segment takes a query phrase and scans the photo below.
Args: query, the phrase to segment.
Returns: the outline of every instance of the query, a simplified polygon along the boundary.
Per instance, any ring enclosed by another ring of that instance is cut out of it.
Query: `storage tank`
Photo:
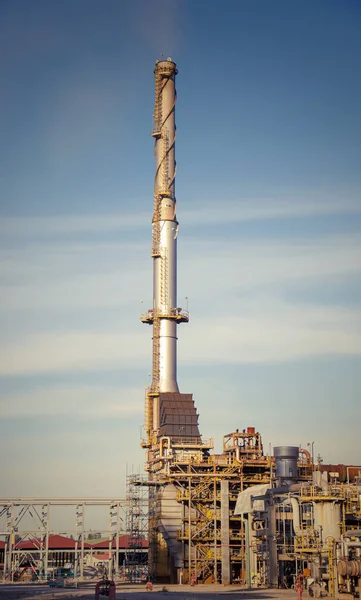
[[[340,528],[341,520],[341,505],[336,502],[327,501],[323,502],[314,502],[314,526],[322,532],[323,541],[325,541],[329,538],[339,539],[341,532]]]
[[[290,484],[298,480],[298,469],[297,464],[299,453],[299,448],[294,446],[280,446],[278,447],[274,447],[274,456],[276,464],[276,474],[279,481],[279,485]]]

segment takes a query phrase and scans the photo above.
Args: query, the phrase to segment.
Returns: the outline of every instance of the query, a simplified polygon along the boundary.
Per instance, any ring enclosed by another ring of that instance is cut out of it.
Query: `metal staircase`
[[[199,579],[206,581],[210,577],[214,577],[214,563],[215,559],[214,554],[214,549],[210,547],[206,548],[197,546],[197,562],[193,566],[191,570],[191,577],[195,582]]]

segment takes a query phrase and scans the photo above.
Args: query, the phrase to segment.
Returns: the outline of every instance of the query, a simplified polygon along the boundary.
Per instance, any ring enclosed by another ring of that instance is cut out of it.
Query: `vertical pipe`
[[[269,445],[269,451],[270,469],[270,486],[272,486],[273,468],[272,457],[271,442]]]
[[[76,521],[75,528],[76,533],[75,538],[74,561],[74,578],[76,582],[78,578],[79,567],[78,562],[78,552],[79,534],[79,530],[78,515],[79,505],[76,505],[76,510],[75,517]]]
[[[247,579],[247,586],[250,588],[252,584],[251,575],[250,553],[250,543],[249,526],[249,522],[247,518],[244,522],[245,522],[245,533],[246,553],[246,557]],[[244,514],[242,514],[242,521],[244,518]]]
[[[243,512],[240,516],[241,528],[241,540],[242,556],[241,561],[242,583],[246,583],[245,573],[246,571],[246,537],[245,530],[244,515]],[[240,485],[240,491],[242,492],[244,488],[243,481],[243,472],[242,470]]]
[[[84,524],[85,514],[85,505],[83,502],[82,507],[82,514],[81,519],[82,517],[81,534],[81,556],[80,573],[80,577],[83,578],[84,574],[84,544],[85,528]]]
[[[120,504],[118,501],[117,505],[116,520],[116,559],[115,572],[117,578],[119,574],[119,538],[120,534],[119,530],[120,514]]]
[[[188,556],[188,583],[191,584],[191,476],[189,476],[188,485],[189,502],[188,503]]]
[[[222,584],[227,586],[230,582],[230,543],[229,498],[229,481],[223,478],[220,483],[221,507],[221,570]]]
[[[268,548],[269,570],[269,580],[268,582],[271,587],[276,587],[278,583],[278,573],[277,566],[278,568],[277,556],[278,558],[277,550],[276,537],[277,533],[276,524],[276,507],[273,503],[268,506],[267,522],[268,526]]]
[[[4,551],[4,556],[3,573],[3,581],[4,583],[6,579],[7,561],[7,554],[8,542],[6,539]],[[8,538],[8,536],[5,537]]]
[[[113,550],[112,545],[113,547],[113,542],[112,521],[112,509],[113,505],[111,504],[110,503],[109,510],[109,530],[108,551],[108,580],[112,579],[112,568]]]
[[[9,567],[11,571],[11,578],[12,584],[14,581],[14,573],[13,562],[14,558],[13,553],[13,544],[15,540],[14,529],[14,506],[15,505],[11,504],[10,511],[10,532],[9,541],[10,539],[9,546],[9,558],[8,556]]]
[[[214,479],[213,488],[213,499],[214,521],[214,582],[217,583],[217,504],[216,500],[217,494],[217,483],[216,479]]]
[[[49,565],[49,530],[50,510],[50,506],[48,502],[47,506],[46,515],[46,535],[45,546],[46,544],[45,551],[45,578],[47,578],[47,574]]]
[[[46,525],[45,521],[46,519],[45,508],[44,504],[41,508],[41,517],[40,519],[41,523],[41,527],[39,539],[39,561],[42,569],[45,573],[46,566],[45,568],[45,554],[46,532]],[[33,506],[30,508],[36,512],[36,510]],[[40,577],[42,574],[41,569],[40,571]]]

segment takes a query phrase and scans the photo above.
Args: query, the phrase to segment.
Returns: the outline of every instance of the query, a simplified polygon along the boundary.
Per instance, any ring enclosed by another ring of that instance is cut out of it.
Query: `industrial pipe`
[[[344,533],[342,537],[361,537],[361,529],[357,529],[353,530],[349,530]]]
[[[301,530],[300,523],[300,515],[299,504],[297,498],[293,497],[289,498],[288,498],[283,502],[284,506],[286,504],[290,504],[292,508],[293,516],[293,526],[295,534],[297,535],[299,534]]]
[[[296,484],[284,485],[276,488],[272,488],[268,489],[266,493],[258,496],[251,496],[251,500],[263,500],[267,498],[267,496],[274,495],[283,495],[287,494],[291,492],[297,492],[301,490],[302,484],[300,483],[294,483]]]

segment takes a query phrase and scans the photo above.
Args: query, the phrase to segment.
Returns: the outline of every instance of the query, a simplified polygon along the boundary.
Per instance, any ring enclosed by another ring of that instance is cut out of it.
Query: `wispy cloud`
[[[236,238],[214,241],[189,238],[183,246],[180,262],[180,291],[178,305],[183,306],[182,294],[188,294],[192,319],[191,325],[180,333],[180,359],[201,365],[221,362],[242,364],[285,362],[311,356],[360,355],[360,312],[330,302],[328,307],[313,306],[312,294],[301,305],[295,293],[289,298],[288,290],[306,289],[312,285],[358,277],[361,270],[360,235],[349,236],[339,235],[324,236],[310,241],[303,239],[242,241]],[[150,358],[151,331],[139,325],[140,299],[144,299],[145,310],[151,303],[151,260],[146,258],[146,244],[137,247],[136,241],[118,244],[87,243],[83,245],[45,242],[11,251],[4,263],[0,263],[2,338],[0,345],[0,375],[55,373],[70,371],[86,372],[95,369],[145,367]],[[34,311],[44,311],[39,332],[39,318],[34,322],[32,315]],[[109,308],[117,311],[117,317],[107,318]],[[73,313],[73,327],[69,326],[68,313]]]
[[[280,199],[274,197],[264,198],[228,198],[226,210],[215,203],[202,204],[195,200],[193,210],[181,210],[180,217],[182,226],[204,225],[217,223],[222,224],[260,220],[268,220],[298,218],[332,215],[352,215],[361,214],[361,205],[358,194],[356,193],[350,197],[337,196],[329,198],[307,196],[303,198],[292,197]],[[135,229],[139,230],[150,229],[151,209],[147,212],[143,210],[136,213],[124,213],[81,215],[71,214],[67,215],[36,217],[3,217],[0,223],[0,234],[8,238],[17,237],[33,237],[72,236],[78,234],[102,233]]]
[[[227,239],[214,241],[202,241],[194,240],[185,247],[184,258],[180,265],[181,287],[187,294],[193,305],[193,297],[197,302],[203,297],[210,309],[221,298],[228,308],[236,303],[239,310],[245,310],[242,295],[253,290],[272,288],[274,294],[279,295],[290,285],[318,282],[336,278],[342,274],[357,275],[361,270],[361,235],[354,235],[330,235],[311,240],[296,238],[285,241],[257,239],[247,241]]]
[[[182,334],[179,355],[181,363],[204,365],[224,363],[237,364],[286,362],[313,356],[348,355],[361,355],[361,333],[358,328],[361,318],[361,310],[316,308],[307,305],[294,307],[263,298],[256,308],[249,303],[246,316],[227,316],[223,313],[209,328],[209,318],[199,316],[194,326]],[[84,372],[96,369],[137,368],[141,366],[146,369],[151,351],[150,340],[146,333],[134,330],[122,333],[79,331],[69,331],[29,334],[0,348],[0,375],[9,375],[69,372]]]
[[[10,252],[0,262],[0,281],[1,301],[0,312],[29,309],[44,309],[49,310],[99,308],[133,306],[132,312],[139,312],[139,300],[151,297],[151,264],[148,245],[118,244],[94,244],[81,245],[74,244],[49,245],[45,244]],[[210,312],[217,301],[227,301],[228,310],[246,310],[241,296],[254,288],[275,287],[275,293],[282,294],[283,287],[293,284],[320,281],[343,274],[357,274],[361,269],[361,236],[327,236],[323,240],[311,241],[291,240],[287,242],[272,241],[266,242],[260,241],[244,242],[230,239],[222,242],[189,240],[182,248],[182,257],[179,264],[180,280],[179,289],[189,296],[194,306],[206,304],[206,311]]]
[[[0,348],[0,375],[56,373],[67,371],[76,372],[88,371],[96,369],[125,368],[145,363],[148,356],[146,341],[144,335],[134,332],[119,333],[83,331],[69,331],[65,329],[61,332],[37,333],[25,335],[20,339],[9,341]]]
[[[180,358],[184,363],[201,364],[240,364],[263,363],[272,364],[319,356],[342,356],[361,355],[361,332],[358,328],[361,318],[361,310],[329,309],[322,307],[318,309],[308,305],[293,307],[264,298],[251,315],[248,307],[246,316],[231,317],[223,315],[208,328],[208,319],[200,318],[186,338],[187,351],[180,347]]]
[[[27,417],[40,417],[67,415],[81,416],[83,420],[94,419],[129,418],[135,415],[138,419],[143,409],[143,401],[138,389],[122,387],[122,388],[103,385],[99,386],[94,385],[64,386],[36,387],[21,393],[2,395],[0,399],[0,414],[2,418]]]
[[[313,196],[297,197],[280,198],[275,197],[257,198],[227,198],[227,204],[222,206],[216,205],[200,206],[195,201],[195,210],[182,212],[182,221],[188,224],[205,222],[206,224],[213,223],[218,223],[222,224],[236,222],[260,220],[300,218],[318,216],[346,214],[361,214],[361,205],[358,194],[353,197],[320,197],[317,193]]]

